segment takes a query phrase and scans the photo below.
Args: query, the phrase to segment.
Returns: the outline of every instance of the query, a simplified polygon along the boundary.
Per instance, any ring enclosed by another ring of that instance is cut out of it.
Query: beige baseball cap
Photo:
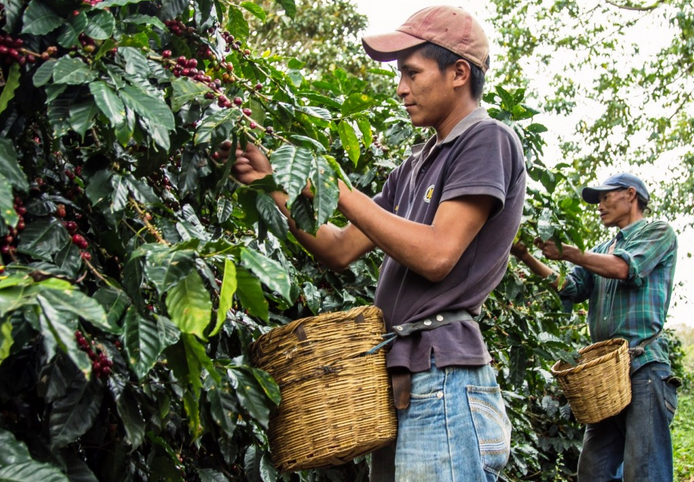
[[[392,33],[366,36],[361,39],[366,53],[377,61],[385,62],[395,60],[398,52],[429,42],[445,48],[473,63],[486,73],[489,54],[489,47],[488,40],[481,26],[472,15],[460,7],[448,6],[433,6],[418,11]]]

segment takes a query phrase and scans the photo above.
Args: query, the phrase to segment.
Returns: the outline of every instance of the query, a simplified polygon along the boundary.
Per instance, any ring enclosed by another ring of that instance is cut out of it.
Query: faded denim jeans
[[[510,453],[511,426],[493,369],[489,365],[478,367],[448,367],[437,370],[432,359],[432,367],[429,371],[412,374],[410,407],[398,411],[398,433],[394,458],[392,446],[372,454],[371,482],[489,482],[496,481],[500,472],[507,463]]]
[[[673,478],[673,456],[671,436],[669,426],[673,420],[677,405],[676,387],[667,381],[671,373],[669,366],[663,363],[650,363],[640,368],[631,377],[632,389],[632,401],[620,414],[595,424],[587,425],[578,468],[578,482],[604,482],[613,481],[638,482],[671,482]]]

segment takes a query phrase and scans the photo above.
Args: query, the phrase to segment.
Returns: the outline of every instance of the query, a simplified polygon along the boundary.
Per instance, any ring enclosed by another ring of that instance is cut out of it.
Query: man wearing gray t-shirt
[[[373,199],[340,183],[338,210],[350,221],[345,227],[324,224],[314,236],[297,229],[286,208],[287,195],[279,190],[271,195],[288,220],[294,236],[320,261],[338,271],[371,250],[379,247],[386,255],[379,275],[375,304],[383,311],[388,329],[397,335],[388,356],[398,414],[398,435],[394,455],[386,449],[373,454],[371,479],[381,481],[495,481],[510,455],[510,426],[488,352],[474,318],[505,272],[511,245],[519,226],[525,194],[525,170],[521,142],[512,130],[489,117],[479,105],[489,60],[488,40],[477,21],[462,8],[443,6],[426,8],[414,14],[393,33],[365,37],[362,44],[369,55],[377,61],[396,61],[401,74],[397,90],[415,127],[432,127],[436,134],[425,145],[414,147],[412,156],[391,173],[382,191]],[[273,173],[270,163],[251,143],[244,152],[239,149],[233,171],[238,180],[247,184]]]

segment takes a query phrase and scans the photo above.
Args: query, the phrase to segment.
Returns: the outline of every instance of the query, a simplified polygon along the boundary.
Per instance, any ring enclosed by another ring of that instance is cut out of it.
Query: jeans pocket
[[[668,422],[672,424],[677,408],[677,399],[676,386],[669,381],[670,375],[663,377],[663,389],[664,403],[668,413]]]
[[[491,387],[467,386],[467,395],[478,443],[481,460],[485,470],[498,475],[507,463],[509,459],[510,453],[511,424],[507,416],[499,386]]]

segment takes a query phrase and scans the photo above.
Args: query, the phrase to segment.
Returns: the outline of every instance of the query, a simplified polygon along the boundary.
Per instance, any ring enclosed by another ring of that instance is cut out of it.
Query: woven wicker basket
[[[282,472],[339,465],[384,446],[396,439],[397,423],[392,400],[392,392],[386,369],[384,349],[372,354],[364,354],[383,340],[384,327],[381,310],[370,306],[297,320],[262,335],[251,347],[252,363],[270,374],[280,386],[281,400],[278,411],[271,418],[268,436],[274,465]]]
[[[620,412],[631,402],[630,357],[628,350],[628,342],[620,338],[595,343],[578,351],[580,355],[576,366],[562,361],[557,361],[551,369],[568,400],[573,413],[578,421],[585,424],[596,423]]]

